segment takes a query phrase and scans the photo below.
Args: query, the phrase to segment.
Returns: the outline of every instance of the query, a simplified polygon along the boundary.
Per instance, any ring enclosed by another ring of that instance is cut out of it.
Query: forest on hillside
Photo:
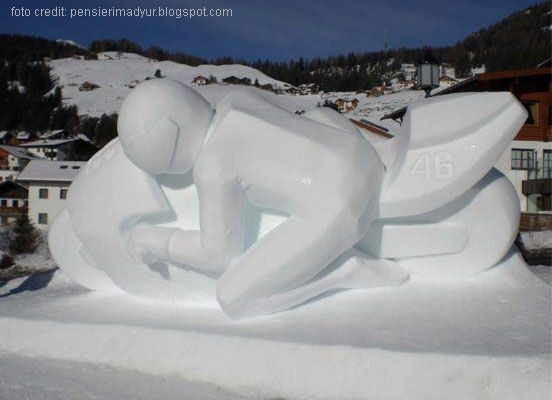
[[[0,130],[17,131],[25,130],[33,134],[50,130],[63,129],[69,133],[81,133],[86,135],[97,147],[101,147],[116,136],[117,115],[104,115],[99,118],[80,116],[76,106],[62,105],[62,90],[57,84],[56,78],[52,76],[48,63],[44,61],[29,61],[28,54],[20,50],[14,51],[3,49],[4,53],[10,54],[17,53],[19,56],[2,60],[0,64],[0,115]],[[67,49],[62,45],[55,46],[36,47],[36,53],[43,57],[45,52],[51,55],[56,54],[66,55]],[[18,40],[19,43],[27,43],[31,48],[42,41],[26,40]]]
[[[551,50],[551,25],[550,2],[546,1],[517,12],[490,26],[472,34],[452,46],[444,47],[397,48],[384,51],[376,51],[307,59],[302,58],[279,62],[264,60],[250,61],[228,57],[206,60],[183,53],[169,53],[156,46],[145,50],[127,40],[99,40],[92,43],[89,50],[93,52],[106,51],[116,51],[133,52],[158,60],[170,60],[195,66],[207,63],[219,65],[230,64],[245,64],[257,69],[269,76],[296,86],[307,83],[317,83],[323,91],[337,91],[366,90],[378,85],[399,71],[403,63],[416,63],[421,61],[430,53],[441,62],[449,64],[455,68],[457,78],[469,76],[473,68],[485,66],[487,71],[493,71],[533,67],[550,57]]]

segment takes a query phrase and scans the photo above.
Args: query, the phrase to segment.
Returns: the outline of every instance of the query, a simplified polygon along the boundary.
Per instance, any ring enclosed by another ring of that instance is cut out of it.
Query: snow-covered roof
[[[0,149],[2,149],[9,153],[15,157],[21,159],[31,159],[35,158],[34,156],[25,149],[17,146],[5,145],[0,145]]]
[[[36,159],[29,162],[22,172],[18,176],[17,181],[22,181],[26,182],[33,181],[44,181],[67,182],[71,182],[77,175],[85,164],[85,162],[75,161],[59,161],[37,160]]]
[[[64,144],[78,140],[82,140],[83,139],[76,137],[72,137],[74,138],[62,139],[41,139],[26,143],[22,144],[21,143],[21,147],[27,147],[25,148],[34,147],[55,147],[60,146]]]
[[[2,139],[7,135],[8,131],[4,130],[2,131],[0,131],[0,139]]]
[[[85,49],[83,46],[72,40],[57,39],[56,42],[61,44],[74,46],[77,47],[82,48],[80,49]]]
[[[59,129],[57,130],[53,130],[45,133],[41,135],[40,136],[41,139],[47,139],[58,135],[64,132],[64,130],[63,129]]]
[[[17,137],[17,139],[23,139],[21,140],[29,139],[30,137],[30,133],[25,131],[20,131],[22,132],[18,132]]]
[[[77,137],[78,138],[86,142],[90,142],[90,140],[86,135],[82,134],[78,134]]]

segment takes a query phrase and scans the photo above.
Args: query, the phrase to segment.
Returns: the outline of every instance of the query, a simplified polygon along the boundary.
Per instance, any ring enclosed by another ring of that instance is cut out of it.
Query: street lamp
[[[431,90],[439,86],[440,71],[440,67],[438,62],[431,54],[427,54],[423,61],[417,64],[417,84],[418,88],[423,89],[426,93],[426,97],[430,97]]]

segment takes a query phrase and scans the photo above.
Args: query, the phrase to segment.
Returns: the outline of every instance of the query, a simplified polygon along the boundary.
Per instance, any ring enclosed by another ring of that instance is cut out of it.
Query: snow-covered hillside
[[[163,76],[190,84],[194,78],[200,75],[205,77],[214,76],[220,81],[225,78],[232,76],[239,78],[249,78],[253,82],[258,79],[259,84],[271,84],[276,87],[285,87],[290,85],[283,82],[275,80],[255,69],[241,65],[202,65],[194,67],[169,61],[153,61],[139,55],[122,53],[120,60],[117,54],[103,53],[107,56],[111,56],[116,59],[97,60],[59,59],[51,62],[54,75],[59,78],[58,84],[63,86],[64,102],[77,105],[80,113],[98,116],[104,113],[111,113],[118,110],[122,101],[133,87],[148,78],[153,78],[156,70],[160,70]],[[100,87],[89,91],[80,91],[79,87],[86,81],[99,86]]]
[[[260,85],[271,84],[276,88],[291,87],[287,83],[273,79],[253,68],[242,65],[202,65],[194,67],[169,61],[156,62],[137,54],[125,53],[108,52],[98,54],[102,60],[60,59],[50,62],[54,75],[59,78],[58,84],[62,87],[64,104],[78,105],[79,113],[94,116],[100,116],[105,113],[110,114],[118,111],[124,99],[133,88],[147,78],[154,77],[156,70],[160,70],[162,76],[189,84],[198,76],[208,77],[212,75],[220,82],[227,77],[248,78],[253,82],[257,79]],[[344,115],[358,120],[365,119],[385,127],[393,134],[398,133],[399,125],[391,120],[379,120],[383,115],[424,97],[424,91],[411,90],[408,86],[394,85],[394,92],[378,96],[369,96],[365,93],[347,93],[335,92],[307,95],[277,94],[262,90],[264,96],[269,96],[271,101],[292,112],[307,111],[328,100],[334,102],[339,99],[358,100],[357,107]],[[239,90],[260,90],[253,87],[231,85],[214,84],[201,86],[195,88],[214,105],[229,92]],[[79,90],[84,82],[99,86],[90,90]]]

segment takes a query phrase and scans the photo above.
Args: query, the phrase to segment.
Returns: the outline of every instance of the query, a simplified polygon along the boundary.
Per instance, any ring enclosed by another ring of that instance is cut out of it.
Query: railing
[[[20,214],[25,213],[29,210],[28,209],[27,207],[9,207],[5,206],[7,207],[0,207],[0,214]]]
[[[526,213],[521,213],[519,231],[535,231],[552,230],[552,215],[548,214]]]

